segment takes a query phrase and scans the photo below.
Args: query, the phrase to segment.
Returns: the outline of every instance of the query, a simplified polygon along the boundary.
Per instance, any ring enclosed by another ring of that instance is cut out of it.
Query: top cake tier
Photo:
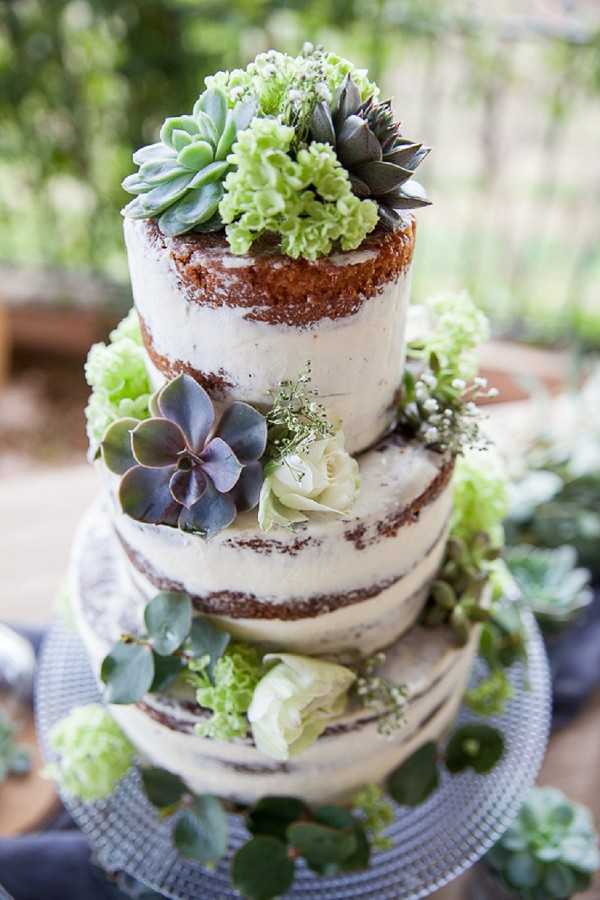
[[[332,415],[341,419],[349,453],[358,453],[377,441],[392,423],[394,403],[401,380],[405,354],[405,327],[415,230],[414,218],[407,216],[404,225],[391,232],[378,230],[366,239],[359,250],[330,255],[315,262],[283,256],[267,243],[246,256],[233,256],[223,234],[187,234],[173,239],[163,236],[153,221],[125,219],[125,233],[134,298],[155,386],[183,371],[193,375],[216,400],[237,399],[256,405],[271,403],[271,392],[285,379],[295,380],[309,362],[313,386]]]

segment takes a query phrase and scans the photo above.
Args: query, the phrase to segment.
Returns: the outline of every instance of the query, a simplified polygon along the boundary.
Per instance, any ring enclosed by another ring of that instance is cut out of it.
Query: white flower
[[[275,759],[286,760],[308,748],[326,728],[329,722],[343,713],[346,707],[347,693],[355,678],[354,673],[341,665],[301,656],[286,653],[265,655],[265,661],[277,659],[282,660],[264,676],[256,687],[247,713],[256,746],[263,753]]]
[[[260,527],[267,532],[275,525],[287,525],[307,520],[306,512],[343,514],[352,506],[358,494],[360,483],[358,463],[345,451],[343,433],[339,431],[333,436],[314,441],[297,453],[291,454],[274,467],[268,467],[260,495],[258,515]]]

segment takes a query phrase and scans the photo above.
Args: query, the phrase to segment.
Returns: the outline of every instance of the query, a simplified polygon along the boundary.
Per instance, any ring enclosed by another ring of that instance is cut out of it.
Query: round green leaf
[[[303,817],[307,811],[304,802],[298,798],[286,796],[268,796],[260,799],[247,816],[246,824],[250,833],[254,835],[268,835],[278,838],[283,841],[287,841],[287,828],[293,822]]]
[[[213,863],[219,860],[225,853],[227,849],[227,819],[222,805],[219,799],[210,795],[202,795],[194,798],[192,805],[183,812],[176,822],[173,834],[175,846],[183,856],[204,864]]]
[[[271,900],[282,895],[291,887],[294,877],[294,863],[288,856],[286,845],[272,836],[255,836],[235,853],[232,861],[231,876],[233,885],[247,900]]]
[[[150,640],[155,652],[161,656],[168,656],[178,649],[189,635],[192,621],[192,607],[190,598],[187,594],[174,592],[160,592],[145,606],[144,619]]]
[[[150,646],[133,643],[118,642],[103,660],[101,668],[100,676],[105,685],[105,698],[108,703],[117,704],[129,704],[138,702],[149,690],[154,678],[154,665],[152,652]]]
[[[178,775],[157,767],[144,767],[141,771],[142,784],[148,800],[156,807],[160,809],[171,806],[179,802],[186,792],[186,785]]]
[[[102,455],[103,460],[108,469],[115,474],[122,475],[136,464],[131,445],[131,432],[140,422],[135,418],[123,418],[117,420],[110,425],[105,434],[101,443]]]
[[[150,693],[157,693],[163,691],[172,684],[185,668],[185,663],[179,656],[160,656],[154,652],[154,666],[155,672],[153,681],[150,689]]]
[[[339,830],[330,828],[317,823],[305,822],[298,822],[289,826],[287,830],[288,842],[310,863],[319,866],[331,863],[341,863],[350,858],[357,848],[357,839],[354,831],[349,829]]]
[[[503,755],[504,749],[504,740],[502,734],[496,729],[484,724],[469,724],[458,728],[449,740],[446,750],[446,765],[449,771],[453,774],[461,772],[470,767],[479,774],[485,774],[491,771]]]
[[[368,838],[363,827],[359,823],[355,822],[354,827],[354,832],[357,844],[355,851],[341,864],[340,868],[344,871],[356,871],[368,868],[370,859],[370,854],[371,850]]]
[[[530,853],[524,852],[513,854],[508,862],[505,873],[507,879],[511,885],[517,888],[530,888],[537,884],[540,879],[541,873],[541,866]]]
[[[356,823],[350,811],[344,807],[333,805],[323,805],[313,810],[313,816],[316,821],[331,828],[340,829],[353,828]]]
[[[398,804],[407,806],[414,807],[425,801],[439,785],[439,774],[437,758],[438,750],[436,743],[428,742],[418,749],[414,754],[392,773],[389,779],[388,786],[389,793]]]
[[[191,654],[194,658],[199,659],[205,656],[209,656],[208,673],[210,678],[214,683],[214,667],[223,654],[230,641],[230,635],[215,625],[210,620],[203,618],[194,618],[191,626],[190,639]]]

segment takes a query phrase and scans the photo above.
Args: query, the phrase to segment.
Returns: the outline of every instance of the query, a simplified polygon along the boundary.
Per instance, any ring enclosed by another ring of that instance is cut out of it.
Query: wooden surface
[[[56,594],[66,570],[69,550],[77,522],[97,492],[96,476],[90,466],[82,465],[60,470],[41,471],[15,480],[5,479],[0,482],[0,508],[3,522],[2,549],[0,556],[0,586],[1,592],[0,619],[45,625],[52,617]],[[574,724],[553,738],[540,781],[563,788],[570,797],[592,806],[597,822],[600,822],[600,690]],[[435,900],[467,900],[468,875],[434,895]],[[594,889],[581,897],[587,900],[600,900],[600,880]]]

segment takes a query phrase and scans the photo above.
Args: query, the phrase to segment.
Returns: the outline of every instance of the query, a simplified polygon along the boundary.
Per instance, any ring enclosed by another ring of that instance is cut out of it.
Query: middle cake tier
[[[242,514],[231,527],[208,539],[170,527],[140,523],[121,513],[114,488],[111,484],[111,515],[126,568],[141,601],[147,601],[160,590],[186,591],[197,612],[216,618],[233,635],[285,651],[323,655],[358,650],[365,655],[390,644],[415,622],[425,602],[429,586],[443,559],[451,510],[451,478],[453,463],[449,458],[393,435],[360,457],[361,492],[350,513],[343,517],[313,515],[310,521],[291,530],[280,528],[267,533],[259,529],[255,512]]]

